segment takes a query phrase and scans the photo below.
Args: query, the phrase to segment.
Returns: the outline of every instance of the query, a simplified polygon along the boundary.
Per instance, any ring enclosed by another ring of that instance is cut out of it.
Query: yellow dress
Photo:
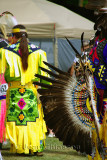
[[[37,88],[33,85],[33,81],[39,81],[41,80],[35,78],[35,74],[39,74],[47,76],[49,75],[42,71],[41,71],[39,67],[40,66],[45,68],[43,61],[46,61],[46,53],[37,47],[31,44],[28,44],[29,51],[28,62],[28,67],[26,71],[23,70],[22,65],[21,58],[19,52],[19,42],[17,43],[0,50],[0,67],[0,72],[3,73],[5,72],[5,79],[7,82],[9,86],[6,97],[7,114],[6,119],[6,129],[7,137],[10,141],[11,145],[11,151],[13,152],[29,154],[29,150],[31,153],[36,152],[42,152],[45,146],[46,132],[47,132],[46,125],[44,119],[43,109],[42,106],[37,97]]]

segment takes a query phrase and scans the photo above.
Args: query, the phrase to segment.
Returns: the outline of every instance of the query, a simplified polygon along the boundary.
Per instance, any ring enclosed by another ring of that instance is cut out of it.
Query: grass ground
[[[81,155],[77,152],[71,148],[68,148],[63,145],[62,142],[61,142],[56,138],[48,138],[47,136],[46,143],[46,148],[43,153],[45,154],[41,157],[33,156],[22,155],[24,156],[20,155],[17,155],[12,153],[11,154],[9,150],[10,146],[9,142],[5,145],[3,145],[2,154],[2,155],[4,159],[2,160],[88,160],[87,156]]]

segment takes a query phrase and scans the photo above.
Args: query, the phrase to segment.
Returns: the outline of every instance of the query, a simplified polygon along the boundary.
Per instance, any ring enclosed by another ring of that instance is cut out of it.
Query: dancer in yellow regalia
[[[35,78],[35,74],[38,74],[48,76],[45,72],[41,71],[40,66],[45,67],[43,61],[47,61],[46,57],[46,53],[44,51],[32,44],[28,43],[27,38],[28,37],[26,29],[23,25],[17,25],[13,27],[12,32],[13,40],[13,44],[5,48],[0,50],[1,56],[1,72],[5,74],[4,75],[5,79],[8,84],[8,89],[6,99],[7,110],[6,125],[6,130],[7,136],[10,141],[11,145],[11,150],[12,152],[29,154],[30,153],[36,153],[37,155],[41,155],[45,145],[45,140],[46,136],[45,134],[47,131],[45,122],[43,118],[44,117],[43,112],[42,106],[39,102],[39,101],[37,97],[37,90],[33,83],[35,81],[40,81],[40,79]]]

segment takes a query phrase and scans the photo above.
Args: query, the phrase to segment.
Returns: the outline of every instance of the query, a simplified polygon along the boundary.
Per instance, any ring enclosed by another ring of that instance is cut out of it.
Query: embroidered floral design
[[[10,122],[15,122],[17,126],[18,125],[27,125],[27,122],[35,122],[39,115],[38,110],[37,99],[32,90],[30,89],[25,88],[21,87],[23,88],[12,89],[14,88],[10,89],[10,91],[9,108],[7,116],[7,121]]]
[[[26,90],[25,88],[19,88],[19,90],[18,90],[21,95],[23,96],[25,94]]]
[[[14,112],[15,108],[13,107],[11,107],[10,110],[10,112]]]
[[[19,49],[19,43],[17,43],[14,49],[15,52],[16,50],[16,53]]]
[[[29,45],[32,47],[30,48],[36,48],[34,44]]]
[[[34,94],[31,94],[30,97],[30,99],[34,99]]]
[[[28,111],[30,113],[34,112],[33,111],[33,108],[29,108]]]
[[[16,45],[17,44],[13,44],[8,47],[13,48],[16,46]]]
[[[21,93],[24,93],[26,91],[24,90],[26,89],[23,88],[19,89],[20,94]]]
[[[25,117],[22,111],[21,111],[18,117],[20,122],[22,123],[23,122]]]
[[[11,98],[14,98],[16,96],[13,94],[11,94]]]
[[[29,54],[30,53],[32,52],[30,45],[28,45]]]
[[[23,98],[21,98],[18,103],[18,107],[19,106],[21,110],[25,107],[26,104]]]

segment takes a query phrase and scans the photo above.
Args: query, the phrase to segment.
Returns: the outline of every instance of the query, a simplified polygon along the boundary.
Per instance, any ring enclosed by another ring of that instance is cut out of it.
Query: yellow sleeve
[[[5,51],[2,47],[0,50],[0,74],[5,72],[6,64]]]

